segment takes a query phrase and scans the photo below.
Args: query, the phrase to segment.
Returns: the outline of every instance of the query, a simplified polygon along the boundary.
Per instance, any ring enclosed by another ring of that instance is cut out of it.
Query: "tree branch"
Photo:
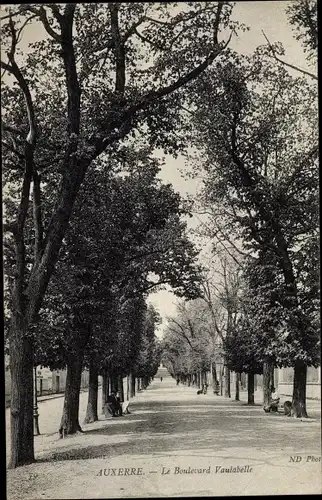
[[[35,168],[34,167],[33,176],[33,211],[35,234],[35,240],[34,251],[35,261],[37,261],[41,255],[43,243],[43,226],[42,221],[41,200],[41,196],[40,177]]]
[[[7,149],[16,155],[21,160],[25,160],[25,158],[24,154],[20,153],[16,148],[12,146],[2,139],[2,145]]]
[[[109,1],[108,6],[110,12],[111,22],[111,32],[114,44],[115,60],[115,91],[123,94],[125,87],[125,48],[124,43],[121,38],[119,27],[118,11],[119,7],[116,3],[110,3]]]
[[[221,48],[220,50],[212,52],[201,64],[171,84],[167,86],[151,92],[143,97],[140,102],[132,106],[125,112],[127,116],[132,116],[136,112],[143,109],[148,105],[170,94],[188,83],[200,75],[215,59],[221,51]]]
[[[318,80],[318,77],[314,74],[308,71],[304,70],[281,59],[276,55],[276,52],[274,48],[271,44],[263,30],[262,31],[262,32],[266,40],[275,60],[276,60],[286,66],[299,72],[316,80]]]
[[[80,126],[80,97],[81,93],[79,83],[76,65],[75,54],[73,39],[73,27],[76,4],[66,4],[64,14],[60,19],[62,55],[64,66],[68,98],[67,103],[67,108],[68,122],[67,131],[69,138],[66,154],[66,166],[71,163],[70,167],[73,168],[75,160],[75,155],[73,155],[77,149]]]
[[[194,347],[193,347],[189,338],[186,334],[184,330],[184,329],[181,324],[177,322],[174,318],[170,318],[170,322],[171,321],[179,327],[182,333],[180,334],[176,329],[175,332],[184,337],[190,346],[193,351],[194,349]]]
[[[48,20],[46,10],[43,6],[37,8],[31,5],[26,5],[26,10],[28,10],[38,16],[48,34],[56,41],[60,43],[61,41],[61,35],[56,32],[55,31],[51,26]]]
[[[17,135],[23,136],[23,131],[11,126],[6,125],[2,122],[1,126],[4,131],[7,131],[13,133]]]

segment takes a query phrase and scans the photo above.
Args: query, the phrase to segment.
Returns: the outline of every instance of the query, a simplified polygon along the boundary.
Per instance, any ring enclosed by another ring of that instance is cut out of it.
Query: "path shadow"
[[[109,425],[106,419],[106,425],[96,429],[84,430],[84,436],[104,436],[104,443],[97,445],[97,438],[91,447],[86,439],[83,446],[79,441],[73,445],[72,436],[66,444],[67,449],[48,451],[38,462],[108,458],[126,455],[159,455],[185,451],[198,450],[208,451],[213,454],[231,448],[252,449],[265,446],[265,450],[273,452],[284,447],[293,447],[298,450],[305,445],[307,450],[311,443],[313,449],[314,440],[307,427],[302,428],[300,433],[292,433],[290,428],[286,429],[293,422],[286,418],[282,424],[276,424],[277,418],[268,418],[263,413],[263,418],[258,418],[260,412],[256,412],[256,418],[252,418],[254,411],[245,416],[242,410],[244,419],[230,418],[224,408],[222,412],[212,413],[210,409],[199,414],[188,409],[183,413],[177,409],[172,409],[168,413],[160,412],[155,407],[160,405],[153,403],[154,414],[138,415],[133,414],[126,416],[126,426],[121,420]],[[108,443],[105,438],[113,436],[114,442]],[[115,441],[119,436],[120,442]]]

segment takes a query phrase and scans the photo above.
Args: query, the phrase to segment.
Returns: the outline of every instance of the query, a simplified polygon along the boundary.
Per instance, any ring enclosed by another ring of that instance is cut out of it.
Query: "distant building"
[[[292,397],[293,391],[293,387],[294,369],[291,367],[286,367],[282,368],[275,368],[274,373],[274,385],[278,390],[281,396],[287,396]],[[306,395],[308,399],[314,399],[321,400],[321,367],[316,368],[312,367],[308,367],[307,374]],[[262,375],[255,375],[255,390],[262,387]]]
[[[280,393],[282,395],[292,396],[293,390],[293,385],[294,369],[291,367],[284,367],[286,368],[275,369],[274,374],[274,382]],[[312,367],[308,367],[307,372],[307,377],[306,394],[307,398],[321,400],[321,366],[317,368]]]
[[[292,398],[293,390],[294,369],[291,367],[286,367],[282,368],[275,368],[274,373],[274,384],[281,396],[287,396]],[[312,399],[321,400],[321,367],[316,368],[312,367],[308,367],[307,372],[307,376],[306,393],[307,399]],[[255,375],[254,380],[254,390],[261,390],[263,386],[263,375]],[[220,371],[223,371],[223,364],[222,360],[218,358],[216,361],[216,365],[217,377],[219,378]],[[247,389],[247,375],[243,372],[240,379],[241,385],[241,389]],[[235,381],[235,376],[234,372],[230,372],[230,381],[232,389]],[[208,383],[211,383],[210,371],[207,374],[207,379]]]
[[[57,393],[62,393],[65,391],[66,383],[67,370],[56,370],[52,371],[46,367],[38,366],[36,371],[37,375],[37,394],[39,396]],[[5,396],[6,406],[10,405],[11,389],[11,381],[9,361],[9,356],[5,356]],[[88,387],[89,381],[89,373],[87,369],[82,372],[81,387],[84,389]]]

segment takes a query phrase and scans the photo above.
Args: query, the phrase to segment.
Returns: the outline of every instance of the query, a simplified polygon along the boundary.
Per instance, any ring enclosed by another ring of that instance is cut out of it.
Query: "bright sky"
[[[250,27],[250,31],[240,34],[238,38],[234,38],[231,42],[230,47],[240,53],[245,54],[250,54],[260,45],[265,45],[265,39],[261,30],[263,30],[271,43],[278,41],[282,43],[285,49],[285,55],[284,60],[303,69],[312,70],[307,64],[304,53],[300,44],[293,36],[293,32],[291,27],[288,23],[285,11],[287,7],[291,2],[287,1],[262,1],[237,2],[234,8],[233,15],[233,19]],[[185,165],[184,159],[180,156],[177,160],[167,156],[167,160],[162,170],[160,177],[166,182],[172,183],[175,189],[183,196],[196,193],[200,181],[191,179],[185,180],[182,176],[181,171],[189,171],[189,165]],[[162,291],[150,295],[149,300],[158,310],[163,319],[163,323],[159,326],[158,336],[162,337],[163,332],[166,325],[165,317],[175,314],[175,305],[177,301],[176,297],[169,291]],[[188,221],[189,225],[195,226],[198,221],[194,217]]]

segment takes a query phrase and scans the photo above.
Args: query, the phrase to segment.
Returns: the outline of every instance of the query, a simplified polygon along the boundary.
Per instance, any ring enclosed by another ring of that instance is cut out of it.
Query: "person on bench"
[[[273,386],[269,404],[265,406],[264,407],[264,411],[267,412],[273,411],[276,412],[278,411],[278,406],[280,401],[280,397],[278,392]]]
[[[114,417],[122,416],[122,406],[120,402],[116,397],[115,393],[113,391],[107,398],[106,403],[106,407],[108,412]]]

